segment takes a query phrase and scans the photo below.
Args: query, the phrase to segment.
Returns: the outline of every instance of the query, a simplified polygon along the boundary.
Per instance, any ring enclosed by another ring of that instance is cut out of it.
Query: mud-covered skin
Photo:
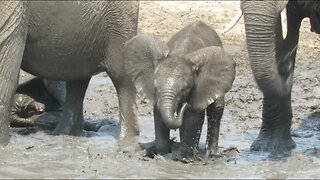
[[[148,98],[154,102],[155,139],[154,146],[150,149],[156,153],[165,154],[171,151],[170,129],[179,129],[181,142],[185,148],[180,148],[187,153],[182,153],[182,156],[192,156],[197,152],[202,126],[205,118],[205,111],[207,111],[209,126],[206,145],[207,156],[217,151],[220,122],[223,113],[224,105],[224,94],[229,91],[235,77],[235,63],[232,57],[227,54],[222,47],[222,43],[216,31],[201,21],[195,21],[173,35],[167,44],[156,38],[151,35],[140,33],[127,42],[124,49],[125,65],[135,84],[137,89],[145,94]]]
[[[9,141],[9,121],[13,94],[16,87],[20,68],[31,74],[43,79],[66,81],[66,96],[62,114],[62,119],[54,131],[54,134],[82,135],[84,122],[83,117],[83,101],[87,87],[92,76],[101,72],[107,72],[117,91],[119,102],[119,124],[118,139],[124,142],[132,143],[139,133],[136,115],[136,91],[123,66],[122,49],[125,42],[136,34],[138,19],[139,1],[7,1],[0,4],[0,111],[0,145],[6,145]]]
[[[38,78],[34,78],[24,83],[19,85],[14,96],[13,100],[13,104],[11,114],[10,127],[24,127],[37,126],[48,129],[54,129],[61,119],[62,113],[61,109],[64,102],[65,94],[65,83],[61,81],[54,81],[42,80]],[[103,124],[102,122],[94,121],[85,121],[84,126],[84,130],[89,131],[97,131]]]
[[[13,100],[13,104],[11,114],[11,118],[10,125],[13,127],[19,127],[32,126],[36,125],[39,118],[41,116],[43,120],[41,120],[45,122],[44,113],[54,112],[61,115],[62,111],[62,106],[64,102],[66,89],[65,82],[61,81],[53,81],[43,80],[39,78],[34,78],[30,80],[19,85],[14,96]],[[50,118],[50,124],[48,121],[49,126],[52,126],[52,118]],[[59,116],[57,116],[55,122],[58,122]]]
[[[65,101],[66,87],[66,83],[63,81],[53,81],[45,80],[35,77],[23,83],[19,84],[16,90],[15,101],[19,100],[16,98],[21,97],[23,101],[21,101],[22,105],[28,105],[28,100],[33,99],[35,102],[40,103],[44,105],[46,111],[59,110],[61,111],[63,105]]]
[[[296,145],[290,134],[290,130],[292,122],[292,116],[291,94],[293,83],[295,63],[296,56],[300,33],[300,28],[302,20],[307,17],[310,18],[311,28],[312,32],[320,33],[320,5],[319,1],[290,1],[242,1],[241,6],[244,16],[244,21],[246,33],[246,39],[249,57],[253,74],[258,85],[264,96],[263,100],[262,123],[259,135],[252,145],[250,150],[259,151],[265,151],[277,154],[287,153],[296,146]],[[280,12],[286,7],[287,19],[287,35],[283,37]]]
[[[38,116],[38,115],[42,114],[45,110],[45,105],[41,103],[35,101],[34,99],[27,95],[23,94],[15,94],[13,100],[13,105],[11,113],[11,117],[10,126],[13,127],[18,127],[33,126]]]
[[[42,128],[53,130],[61,119],[62,112],[58,108],[56,111],[52,109],[50,110],[46,110],[46,105],[36,101],[32,98],[25,94],[16,94],[14,98],[13,107],[12,106],[10,126],[13,127],[27,127],[38,126]],[[104,121],[94,121],[90,120],[84,122],[84,130],[89,131],[97,131],[104,125]],[[51,103],[48,100],[47,103]]]

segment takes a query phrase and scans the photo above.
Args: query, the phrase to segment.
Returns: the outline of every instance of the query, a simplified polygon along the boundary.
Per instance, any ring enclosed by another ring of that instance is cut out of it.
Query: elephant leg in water
[[[218,144],[220,128],[221,121],[224,111],[225,103],[225,99],[223,95],[222,97],[218,98],[215,102],[209,105],[206,110],[207,114],[207,118],[208,124],[207,131],[206,150],[206,156],[204,157],[208,158],[210,155],[215,154],[218,152]]]
[[[291,136],[290,130],[292,121],[291,90],[292,90],[295,61],[299,37],[299,31],[302,21],[305,17],[309,17],[311,22],[311,30],[320,34],[320,7],[319,1],[241,1],[241,6],[244,16],[244,20],[248,52],[252,70],[255,79],[259,87],[263,94],[263,101],[262,124],[258,138],[252,143],[251,150],[272,152],[278,154],[286,153],[296,146]],[[280,12],[286,7],[287,17],[287,35],[283,38]]]
[[[5,1],[0,3],[0,145],[5,145],[9,143],[9,124],[10,114],[12,103],[12,97],[18,81],[19,71],[25,45],[24,45],[27,35],[27,28],[28,18],[26,18],[27,10],[25,7],[25,2],[13,1]]]
[[[186,154],[182,154],[183,157],[194,157],[197,153],[201,133],[204,120],[205,111],[196,111],[189,109],[185,111],[182,127],[178,130],[180,130],[180,138],[182,143],[186,145],[186,149],[182,151]],[[221,120],[224,110],[224,95],[223,97],[218,98],[215,102],[209,105],[206,109],[207,121],[208,121],[207,126],[207,133],[205,151],[205,159],[208,159],[210,155],[216,154],[218,150],[218,145],[220,126]]]

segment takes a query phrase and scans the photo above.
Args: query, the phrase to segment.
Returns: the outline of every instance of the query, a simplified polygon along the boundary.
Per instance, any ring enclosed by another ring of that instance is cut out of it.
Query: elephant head
[[[15,116],[19,116],[23,118],[28,118],[35,114],[40,114],[44,112],[45,110],[45,105],[42,103],[35,101],[34,99],[27,95],[23,94],[15,94],[14,99],[14,104],[12,108],[12,115]]]
[[[166,126],[171,129],[179,128],[182,124],[183,115],[185,110],[188,106],[194,109],[204,110],[208,105],[212,103],[218,98],[224,95],[231,87],[235,74],[235,63],[233,59],[225,53],[222,47],[218,46],[210,46],[196,50],[187,54],[170,53],[169,47],[160,40],[150,35],[140,33],[125,44],[124,50],[125,66],[135,85],[138,92],[141,92],[156,105]]]

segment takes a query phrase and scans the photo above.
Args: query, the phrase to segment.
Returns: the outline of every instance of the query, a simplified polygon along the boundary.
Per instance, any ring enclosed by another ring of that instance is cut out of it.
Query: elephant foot
[[[154,144],[153,145],[147,148],[146,147],[146,151],[145,156],[149,158],[153,158],[151,159],[155,158],[156,155],[158,155],[158,153]]]
[[[131,144],[133,143],[127,144],[120,144],[122,143],[118,144],[117,148],[117,152],[130,158],[134,156],[143,156],[141,157],[145,156],[146,152],[146,150],[138,144]]]
[[[146,149],[147,153],[146,154],[147,157],[153,158],[157,155],[164,155],[170,153],[171,153],[171,149],[170,145],[166,146],[162,146],[160,147],[158,146],[154,143],[152,143],[152,146]]]
[[[55,130],[53,132],[54,135],[68,135],[77,136],[81,136],[85,135],[84,131],[82,129],[80,130],[72,130],[72,128],[66,127],[64,128],[55,128]]]
[[[253,151],[260,151],[269,152],[275,155],[279,155],[288,153],[291,149],[295,148],[296,145],[290,135],[286,137],[280,137],[275,135],[275,132],[274,134],[264,133],[260,133],[258,137],[253,143],[251,146],[250,150]]]
[[[189,164],[189,163],[193,163],[197,161],[201,161],[203,160],[199,155],[198,157],[198,152],[197,148],[193,148],[189,147],[186,145],[182,143],[179,143],[177,148],[173,154],[174,154],[174,160]]]
[[[156,154],[164,155],[165,154],[171,153],[171,146],[173,142],[174,141],[169,140],[171,141],[165,142],[162,143],[164,144],[158,144],[160,143],[156,144],[155,142],[153,149],[154,149]]]
[[[138,146],[138,138],[140,137],[136,136],[129,136],[131,135],[124,137],[120,139],[117,139],[117,143],[120,151],[127,153],[128,152],[135,152]]]
[[[144,151],[144,156],[149,158],[153,159],[158,155],[164,155],[170,153],[171,153],[171,147],[170,143],[168,146],[161,146],[161,149],[160,147],[156,145],[155,141],[151,141],[153,142],[144,143],[140,144],[140,146]]]
[[[139,135],[139,131],[133,130],[131,129],[133,128],[128,128],[120,123],[118,126],[117,132],[116,134],[116,138],[118,142],[121,146],[129,146],[136,145],[138,143]]]
[[[55,129],[54,128],[53,134],[56,135],[66,135],[81,136],[85,135],[84,130],[83,132],[83,128],[79,127],[80,126],[76,124],[70,125],[65,125],[65,123],[61,122],[59,122],[59,123]],[[63,119],[62,120],[63,122]]]

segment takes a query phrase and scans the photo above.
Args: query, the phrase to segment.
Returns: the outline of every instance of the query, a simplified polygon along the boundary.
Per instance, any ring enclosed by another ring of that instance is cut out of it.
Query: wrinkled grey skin
[[[13,127],[21,127],[30,126],[34,124],[38,116],[38,115],[42,114],[45,110],[45,105],[41,103],[36,101],[32,98],[29,96],[25,94],[15,94],[13,100],[13,105],[11,113],[11,117],[10,126]]]
[[[248,52],[254,77],[264,97],[263,102],[262,124],[258,138],[252,143],[251,150],[273,152],[271,153],[281,154],[290,150],[295,147],[295,143],[291,137],[290,132],[292,118],[291,93],[297,46],[299,38],[299,29],[302,21],[305,17],[309,17],[311,22],[311,30],[320,34],[320,1],[242,1],[241,6],[244,16]],[[288,31],[285,39],[282,35],[280,12],[286,7],[287,9],[287,23]]]
[[[42,127],[48,129],[54,129],[58,123],[61,119],[62,115],[62,107],[65,101],[66,85],[64,81],[54,81],[42,80],[37,77],[19,85],[17,89],[13,99],[13,105],[11,113],[10,127],[24,127],[37,126]],[[94,121],[90,120],[84,122],[84,130],[89,131],[98,131],[103,124],[103,121]]]
[[[133,1],[50,1],[43,2],[39,1],[5,1],[0,4],[0,128],[0,145],[6,145],[9,141],[9,121],[13,94],[17,84],[20,65],[22,69],[42,79],[66,81],[66,100],[63,110],[62,119],[54,130],[54,134],[60,134],[81,135],[83,127],[83,100],[91,76],[100,72],[107,72],[112,80],[118,93],[120,112],[118,138],[123,142],[127,139],[131,142],[132,138],[137,136],[139,132],[136,119],[136,105],[135,101],[136,91],[132,82],[124,69],[121,51],[125,42],[136,34],[138,17],[139,2]]]
[[[170,129],[175,129],[180,128],[180,136],[181,142],[191,149],[195,151],[198,145],[206,109],[209,122],[207,140],[207,154],[213,153],[217,151],[220,122],[223,113],[224,105],[224,95],[230,89],[235,76],[235,63],[233,59],[224,52],[221,41],[216,32],[200,20],[190,24],[174,35],[167,44],[150,35],[140,33],[127,42],[124,49],[125,66],[132,78],[138,91],[142,91],[149,99],[154,101],[155,139],[154,146],[156,153],[164,154],[170,152],[170,144],[169,133]]]
[[[57,124],[58,120],[61,119],[62,111],[62,107],[64,103],[66,87],[65,81],[51,81],[43,80],[38,78],[34,78],[30,80],[19,85],[14,96],[13,100],[13,104],[11,114],[10,127],[20,127],[33,126],[38,125],[41,119],[41,124],[47,124],[46,127],[51,127]],[[44,118],[49,116],[49,112],[51,117],[52,118]],[[55,120],[52,116],[56,116]],[[45,122],[47,119],[47,123]]]

